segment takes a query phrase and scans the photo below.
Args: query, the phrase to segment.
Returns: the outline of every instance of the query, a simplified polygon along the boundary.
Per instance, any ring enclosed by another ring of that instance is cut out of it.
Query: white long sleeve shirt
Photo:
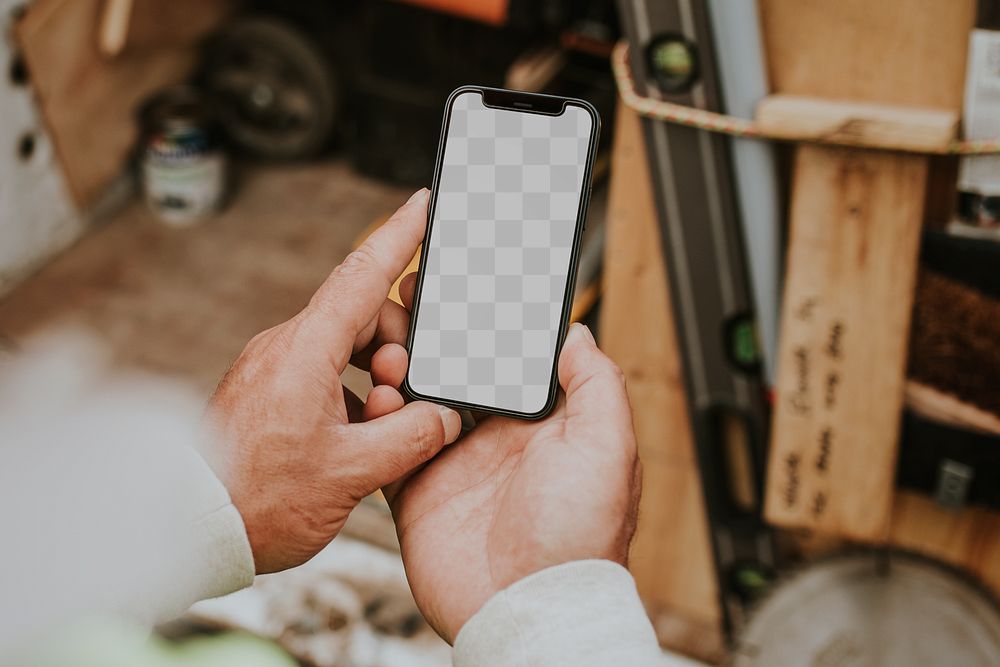
[[[651,625],[638,596],[634,581],[626,569],[611,561],[591,560],[572,562],[543,570],[511,585],[490,599],[463,627],[455,642],[454,663],[456,667],[600,667],[613,664],[640,667],[663,665],[663,659]],[[252,558],[239,514],[231,504],[218,502],[225,492],[218,481],[203,475],[203,470],[191,470],[203,487],[206,512],[198,524],[198,543],[204,551],[204,568],[192,573],[190,600],[219,595],[248,585],[254,575]]]
[[[148,624],[180,614],[195,601],[239,590],[254,581],[254,563],[242,519],[224,487],[194,448],[177,444],[198,442],[201,405],[185,392],[148,378],[109,376],[93,344],[61,344],[0,368],[0,527],[0,660],[78,617],[94,613],[124,615]],[[489,600],[464,626],[455,641],[455,667],[585,667],[611,665],[650,667],[662,664],[655,636],[628,571],[608,561],[579,561],[544,570],[515,583]]]
[[[601,667],[614,664],[635,667],[653,667],[664,663],[653,629],[639,598],[633,578],[625,568],[611,561],[587,560],[567,563],[541,571],[513,584],[490,599],[463,627],[455,641],[454,667]],[[203,484],[207,511],[198,524],[198,543],[204,551],[204,569],[193,574],[191,583],[202,588],[193,597],[215,596],[248,585],[253,575],[253,563],[240,517],[231,504],[220,505],[218,500],[226,492],[217,481],[205,478],[198,483]]]

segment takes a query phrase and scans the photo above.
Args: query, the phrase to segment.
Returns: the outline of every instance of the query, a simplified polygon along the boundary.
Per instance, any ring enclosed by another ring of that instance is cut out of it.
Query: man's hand
[[[424,236],[428,192],[422,189],[332,273],[300,314],[252,339],[222,381],[209,405],[208,420],[216,431],[219,448],[209,456],[245,523],[258,573],[279,571],[306,562],[334,538],[360,499],[424,463],[460,434],[461,422],[458,413],[423,401],[404,405],[396,390],[385,387],[372,392],[366,405],[342,386],[340,376],[349,362],[366,367],[373,351],[385,344],[405,342],[409,318],[404,308],[386,299],[391,285],[406,267]],[[360,424],[363,415],[372,420]]]
[[[570,330],[559,360],[558,375],[564,393],[550,417],[534,422],[495,417],[485,419],[463,439],[405,481],[385,488],[394,514],[407,574],[417,603],[427,619],[446,640],[453,642],[460,628],[493,595],[518,580],[547,567],[580,559],[607,559],[625,564],[636,518],[641,480],[629,405],[621,372],[596,346],[588,328],[575,324]],[[408,364],[404,348],[388,344],[372,358],[372,377],[386,395],[401,384]],[[405,302],[412,303],[413,279],[409,275],[400,288]],[[370,408],[367,415],[375,417],[380,412]]]

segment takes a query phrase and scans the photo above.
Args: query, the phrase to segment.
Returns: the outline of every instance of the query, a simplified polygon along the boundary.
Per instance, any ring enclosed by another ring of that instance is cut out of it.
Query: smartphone
[[[544,418],[554,407],[558,387],[557,361],[568,324],[581,239],[589,200],[592,170],[600,128],[599,114],[591,104],[583,100],[467,85],[454,91],[447,100],[429,206],[428,223],[421,256],[408,340],[409,366],[403,388],[411,397],[455,407],[527,419]]]

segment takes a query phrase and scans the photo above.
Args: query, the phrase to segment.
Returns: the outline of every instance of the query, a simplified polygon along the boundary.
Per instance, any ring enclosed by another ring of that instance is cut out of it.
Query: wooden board
[[[98,29],[102,7],[101,0],[38,0],[15,26],[15,35],[23,53],[38,102],[54,143],[74,200],[78,207],[85,209],[94,204],[108,186],[123,170],[138,134],[135,116],[138,106],[152,93],[166,85],[183,81],[193,68],[198,54],[193,45],[180,46],[126,54],[112,61],[103,58],[98,51]]]
[[[923,157],[819,147],[799,147],[792,202],[786,289],[784,295],[767,495],[767,517],[778,525],[805,526],[860,540],[883,541],[888,531],[910,319],[922,217],[927,158]]]
[[[712,659],[721,651],[718,598],[700,482],[695,461],[674,326],[645,148],[638,116],[619,103],[615,132],[605,255],[604,286],[599,335],[601,347],[621,366],[627,378],[643,469],[643,492],[639,523],[630,564],[642,596],[652,616],[662,642],[674,649]]]
[[[778,94],[764,98],[757,107],[756,118],[758,124],[765,133],[783,139],[807,142],[821,142],[853,146],[920,152],[944,152],[956,135],[960,116],[954,111],[877,104],[834,101],[796,95]]]
[[[856,540],[882,542],[889,537],[900,410],[902,405],[906,350],[928,169],[926,157],[802,145],[794,158],[788,259],[778,358],[778,371],[765,515],[778,525],[813,529]],[[957,112],[961,105],[967,41],[974,14],[973,0],[943,3],[932,0],[897,2],[794,0],[760,0],[773,93]]]
[[[979,580],[995,596],[1000,600],[1000,512],[979,507],[968,507],[957,511],[940,507],[930,497],[907,491],[897,491],[894,500],[890,540],[894,546],[920,553],[955,566]],[[957,427],[1000,436],[1000,419],[952,396],[911,380],[906,383],[905,394],[907,407],[924,417]]]
[[[905,387],[905,400],[908,407],[925,418],[959,428],[1000,436],[1000,417],[961,400],[954,396],[943,392],[933,387],[910,379]]]
[[[891,539],[893,545],[927,555],[958,567],[976,578],[1000,600],[1000,513],[973,506],[956,512],[938,507],[931,498],[908,492],[900,492],[895,497]]]
[[[961,108],[969,32],[974,24],[976,0],[759,0],[770,81],[774,92],[813,96],[828,99],[905,105],[955,111]]]

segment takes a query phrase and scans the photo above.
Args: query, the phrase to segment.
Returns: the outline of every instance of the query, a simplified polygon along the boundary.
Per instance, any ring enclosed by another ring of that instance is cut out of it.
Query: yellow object
[[[402,305],[401,299],[399,293],[399,287],[402,277],[417,271],[422,248],[422,244],[418,247],[417,251],[406,268],[400,276],[396,278],[390,290],[388,297],[391,300]],[[377,229],[383,225],[391,217],[387,215],[378,218],[369,225],[355,240],[352,246],[355,249],[361,246],[366,239]]]

